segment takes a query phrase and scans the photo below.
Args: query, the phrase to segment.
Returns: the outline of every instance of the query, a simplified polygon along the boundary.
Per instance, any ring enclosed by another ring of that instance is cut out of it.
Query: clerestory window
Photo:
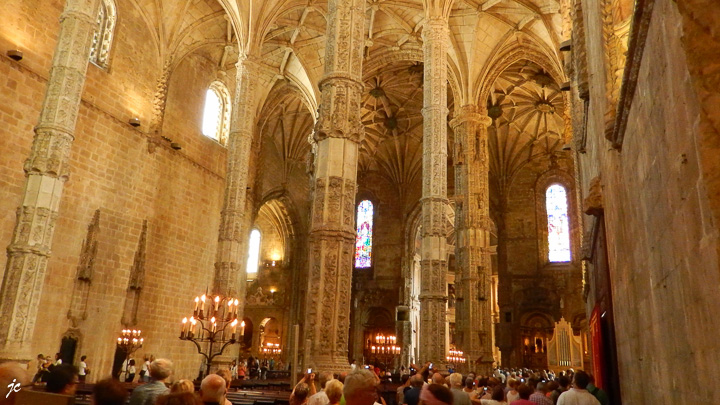
[[[224,145],[226,142],[229,134],[230,126],[231,108],[230,95],[225,85],[218,81],[211,83],[206,93],[205,103],[203,116],[202,131],[204,135],[213,139]]]
[[[92,40],[90,56],[90,62],[102,68],[108,68],[109,56],[117,17],[115,3],[111,0],[102,0],[99,9],[97,20],[97,26]]]
[[[568,206],[567,193],[565,188],[558,184],[553,184],[546,189],[546,207],[548,226],[548,258],[549,262],[568,262],[571,260],[570,247],[570,235],[568,217]]]
[[[372,263],[372,249],[373,227],[373,217],[374,211],[373,203],[369,200],[362,200],[357,207],[357,223],[355,261],[355,268],[370,268]]]
[[[250,234],[249,243],[248,259],[247,262],[246,272],[249,278],[254,278],[258,271],[261,240],[261,235],[259,229],[253,229]]]

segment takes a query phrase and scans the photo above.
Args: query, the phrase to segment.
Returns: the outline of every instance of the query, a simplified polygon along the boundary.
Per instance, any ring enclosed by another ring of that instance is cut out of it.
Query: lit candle
[[[210,321],[211,321],[211,329],[212,333],[215,333],[216,331],[216,318],[214,317],[212,317]]]
[[[216,296],[214,300],[215,306],[214,308],[216,312],[218,309],[219,304],[220,300],[220,297],[218,296]]]
[[[238,323],[237,319],[235,319],[231,324],[232,327],[232,331],[231,340],[235,340],[236,336],[237,323]]]
[[[234,307],[235,305],[234,311],[234,315],[236,319],[237,317],[239,303],[239,301],[240,300],[236,299],[234,301]]]
[[[122,344],[122,338],[119,337],[118,340],[118,344]]]
[[[144,338],[140,338],[140,346],[142,346],[144,341]]]
[[[203,294],[201,297],[202,304],[200,308],[200,319],[204,318],[203,317],[203,315],[205,308],[206,300],[206,296]]]
[[[197,295],[194,300],[195,304],[194,311],[194,315],[197,315],[199,304],[199,298]]]
[[[187,323],[187,317],[184,317],[182,321],[182,325],[181,330],[180,339],[184,339],[186,331]]]

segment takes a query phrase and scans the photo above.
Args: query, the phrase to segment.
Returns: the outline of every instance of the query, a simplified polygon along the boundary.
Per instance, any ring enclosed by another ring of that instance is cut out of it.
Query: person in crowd
[[[321,372],[319,376],[320,391],[308,398],[308,405],[328,405],[329,401],[328,397],[325,391],[325,387],[328,381],[333,380],[333,374],[328,372]]]
[[[75,366],[68,364],[58,364],[60,365],[54,366],[47,377],[47,382],[46,391],[52,393],[74,396],[76,391],[77,385],[79,383],[78,374],[78,370]]]
[[[150,363],[149,370],[150,382],[139,386],[133,390],[130,398],[129,405],[153,405],[158,397],[165,394],[169,391],[165,384],[166,381],[170,376],[172,372],[172,361],[165,359],[158,359]]]
[[[349,373],[346,378],[343,390],[346,405],[372,405],[377,402],[378,396],[376,388],[378,381],[377,377],[371,371],[359,368]]]
[[[81,357],[78,369],[79,371],[79,379],[80,383],[85,383],[87,375],[90,371],[88,367],[86,361],[87,357],[88,356],[85,355],[81,356]]]
[[[397,388],[396,393],[396,404],[400,405],[404,403],[404,395],[407,389],[410,389],[410,374],[401,374],[401,385]]]
[[[36,373],[33,378],[32,380],[32,384],[42,381],[42,379],[43,375],[47,372],[45,357],[43,354],[38,354],[37,359]]]
[[[343,390],[344,384],[336,379],[332,379],[326,383],[325,387],[325,391],[329,401],[329,405],[339,405],[343,395]]]
[[[471,405],[470,396],[463,389],[463,378],[461,374],[457,373],[453,373],[448,378],[450,385],[450,390],[452,394],[453,402],[452,400],[453,405]]]
[[[506,390],[506,398],[508,403],[511,403],[519,398],[519,394],[517,390],[517,388],[520,383],[517,379],[511,377],[508,381],[508,386]]]
[[[598,399],[589,392],[586,389],[590,381],[588,374],[581,370],[573,374],[573,387],[562,393],[558,398],[557,405],[600,405]]]
[[[469,376],[465,379],[465,384],[463,388],[463,392],[464,392],[470,396],[474,396],[475,394],[475,383],[474,378],[473,378]]]
[[[534,389],[529,385],[525,383],[520,383],[516,388],[519,398],[509,403],[511,405],[534,405],[534,403],[529,400],[530,396],[534,393]]]
[[[507,403],[505,399],[505,392],[501,384],[497,383],[499,384],[494,385],[491,392],[489,399],[480,399],[480,405],[506,405]],[[487,390],[490,391],[490,389]]]
[[[405,393],[404,398],[404,404],[409,405],[418,405],[420,399],[420,395],[424,382],[422,375],[418,373],[410,377],[410,384],[412,388]]]
[[[130,358],[126,372],[126,377],[125,382],[133,382],[136,374],[135,360]]]
[[[223,378],[226,384],[226,392],[229,392],[231,386],[232,380],[231,372],[229,370],[225,369],[221,369],[216,372],[216,374]],[[225,400],[225,404],[223,405],[232,405],[232,402],[230,401],[226,398]]]
[[[232,380],[233,380],[237,379],[238,375],[238,369],[237,360],[233,360],[230,365],[230,369],[231,375]]]
[[[118,381],[112,378],[108,378],[100,381],[95,384],[93,388],[92,405],[124,405],[128,397],[128,393],[125,387]]]
[[[314,384],[315,374],[313,373],[309,373],[303,376],[303,377],[294,388],[290,396],[290,405],[299,405],[307,403],[309,398],[316,393],[316,389]]]
[[[26,389],[32,382],[28,373],[20,364],[13,362],[9,362],[0,364],[0,389],[4,390],[0,396],[0,405],[22,405],[16,398],[21,390]]]
[[[200,388],[200,398],[204,405],[224,405],[226,400],[226,381],[220,376],[216,374],[210,374],[202,380]]]
[[[194,393],[186,392],[179,392],[159,396],[156,401],[154,405],[202,405],[202,403],[198,397]]]
[[[148,382],[149,380],[149,373],[148,371],[150,363],[150,357],[149,355],[145,355],[143,361],[143,363],[141,367],[140,376],[140,380],[144,382]]]
[[[447,383],[445,380],[444,376],[439,372],[435,372],[432,376],[431,380],[433,384],[443,385],[447,388]]]
[[[547,397],[547,383],[542,381],[537,383],[535,391],[530,397],[529,400],[533,403],[537,405],[554,405],[551,399]]]
[[[453,405],[453,393],[445,385],[434,383],[423,386],[420,396],[420,398],[423,404],[432,405]]]
[[[589,378],[590,382],[587,386],[587,390],[594,396],[597,398],[601,405],[609,405],[609,397],[605,391],[595,386],[595,380],[592,374],[588,373]]]
[[[62,364],[63,362],[60,353],[56,353],[54,363],[53,361],[53,366],[58,366]]]
[[[563,372],[560,372],[558,377],[556,380],[558,387],[553,390],[550,397],[553,401],[554,404],[557,404],[559,396],[563,393],[568,390],[570,384],[570,380],[565,376]]]
[[[170,387],[170,393],[179,393],[184,392],[195,393],[195,387],[192,381],[185,379],[180,379],[172,384]]]

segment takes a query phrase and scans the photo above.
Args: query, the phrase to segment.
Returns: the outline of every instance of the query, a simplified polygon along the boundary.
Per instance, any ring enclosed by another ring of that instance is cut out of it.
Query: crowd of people
[[[583,371],[554,374],[546,371],[534,372],[527,370],[495,370],[492,376],[476,376],[474,372],[466,375],[436,370],[428,363],[421,368],[411,367],[403,374],[394,399],[395,405],[436,405],[610,405],[607,394],[595,386],[592,376]],[[226,405],[232,405],[227,397],[232,381],[237,378],[241,363],[233,362],[228,369],[222,369],[203,378],[197,393],[193,381],[181,379],[170,383],[173,366],[171,360],[146,358],[147,367],[143,366],[147,381],[133,388],[129,395],[128,387],[117,378],[104,379],[93,385],[92,405]],[[356,367],[338,375],[328,372],[308,372],[293,389],[289,397],[290,405],[389,405],[380,390],[381,381],[390,377],[390,373],[371,366]],[[0,405],[22,405],[23,388],[40,381],[44,382],[46,392],[74,397],[77,386],[84,380],[80,373],[83,368],[86,376],[89,371],[85,362],[86,356],[81,357],[81,368],[62,362],[57,354],[50,366],[45,367],[46,357],[42,357],[35,378],[29,379],[28,372],[15,363],[0,364],[0,385],[11,388]]]

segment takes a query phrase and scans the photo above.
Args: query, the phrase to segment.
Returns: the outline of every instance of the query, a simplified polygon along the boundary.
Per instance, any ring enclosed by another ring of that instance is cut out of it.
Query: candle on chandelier
[[[240,335],[243,336],[244,336],[245,328],[245,323],[243,320],[240,325],[241,325],[241,330]]]
[[[202,319],[204,314],[206,301],[206,296],[207,295],[203,294],[200,299],[202,303],[200,307],[199,317]]]
[[[217,314],[217,312],[219,307],[220,297],[218,296],[217,295],[214,299],[214,309]]]
[[[235,340],[236,336],[236,332],[237,324],[238,322],[236,318],[231,324],[232,328],[232,331],[231,340]]]
[[[187,321],[187,317],[184,317],[182,321],[180,339],[184,339],[186,333]]]

